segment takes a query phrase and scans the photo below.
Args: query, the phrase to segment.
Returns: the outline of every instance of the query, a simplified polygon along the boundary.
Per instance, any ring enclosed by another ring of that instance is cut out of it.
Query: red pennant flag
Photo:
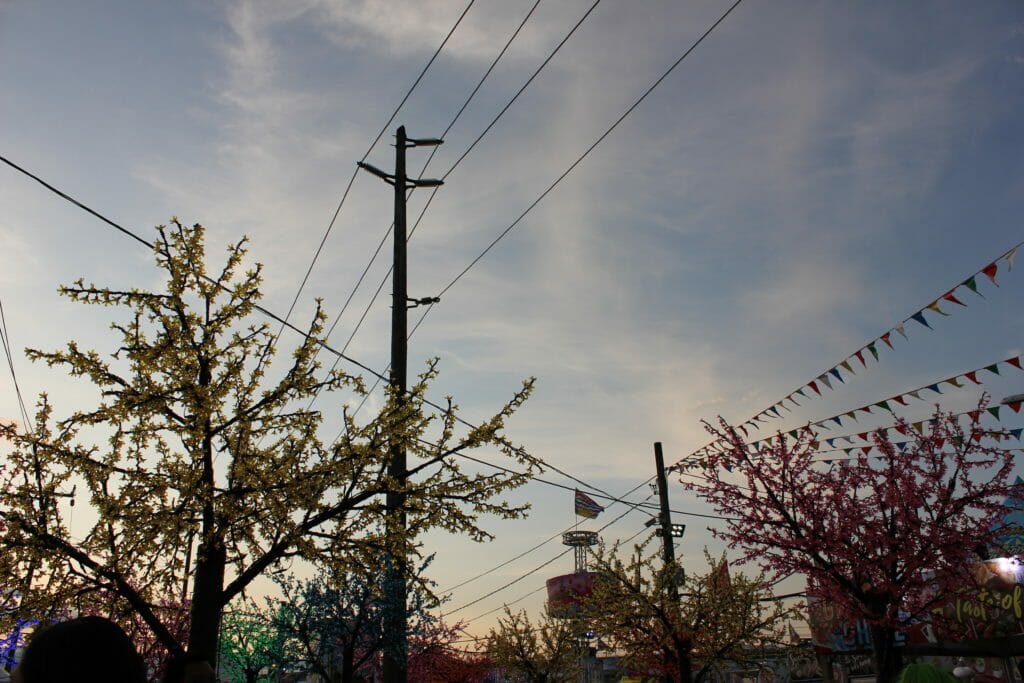
[[[1005,362],[1010,364],[1014,366],[1019,369],[1023,369],[1021,363],[1021,357],[1017,357],[1009,358]]]
[[[908,431],[905,425],[901,424],[899,424],[895,426],[895,428],[898,432],[904,435],[908,435]]]
[[[941,449],[945,443],[945,439],[943,438],[936,438],[935,441],[937,448]]]
[[[857,435],[859,439],[863,440],[867,440],[869,432],[862,432]]]
[[[904,399],[902,395],[899,395],[891,397],[891,400],[893,400],[903,406],[907,406],[908,404]]]
[[[864,360],[863,353],[863,349],[860,349],[862,350],[858,350],[855,354],[855,357],[862,363],[862,367],[866,367],[866,361]]]
[[[890,340],[891,331],[887,332],[881,336],[881,340],[888,346],[892,349],[893,347]]]
[[[981,410],[974,410],[968,412],[971,422],[977,423],[980,417]]]
[[[969,379],[974,383],[980,385],[981,383],[976,377],[977,371],[971,371],[964,374]]]
[[[951,291],[946,293],[942,298],[948,301],[962,306],[966,306],[966,304],[962,303],[954,294],[952,289]]]
[[[999,283],[996,283],[995,276],[997,272],[998,267],[996,262],[993,262],[982,270],[981,272],[987,276],[997,287]]]
[[[821,392],[817,385],[816,381],[811,381],[808,385],[811,389],[815,391],[820,397],[821,393]]]
[[[1016,413],[1020,412],[1021,407],[1021,403],[1022,402],[1018,401],[1016,402],[1008,403],[1007,405]]]
[[[860,449],[862,453],[862,454],[866,455],[872,450],[872,446],[865,446]]]

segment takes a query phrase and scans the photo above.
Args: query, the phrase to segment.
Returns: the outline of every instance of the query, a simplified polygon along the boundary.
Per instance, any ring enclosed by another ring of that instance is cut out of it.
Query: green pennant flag
[[[892,412],[892,408],[889,406],[888,401],[883,400],[883,401],[878,402],[874,405],[888,411]]]
[[[791,438],[796,439],[797,437],[797,430],[793,430],[789,432],[788,433],[788,434]]]
[[[1000,420],[999,413],[1000,409],[1001,408],[998,406],[986,408],[988,412],[998,421]]]
[[[875,347],[875,341],[867,345],[868,350],[871,352],[875,360],[878,361],[879,355]]]
[[[978,289],[977,283],[973,275],[966,280],[961,284],[967,287],[972,291],[980,296],[982,296]]]
[[[985,367],[984,369],[985,369],[993,373],[993,374],[1000,375],[997,362],[993,364]]]

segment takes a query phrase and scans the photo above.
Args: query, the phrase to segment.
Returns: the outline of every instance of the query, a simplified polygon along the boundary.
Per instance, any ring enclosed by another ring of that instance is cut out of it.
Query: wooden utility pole
[[[685,527],[681,525],[673,525],[671,521],[671,513],[669,505],[667,483],[661,442],[654,442],[657,481],[660,506],[660,514],[659,518],[663,547],[663,561],[666,568],[675,565],[675,559],[674,536],[682,536]],[[682,575],[678,576],[673,575],[669,578],[667,589],[667,598],[672,610],[678,609],[679,603],[679,583],[682,579]],[[678,653],[680,657],[680,674],[686,681],[690,666],[688,658],[683,661],[682,653]],[[672,678],[667,673],[662,680],[671,682]]]
[[[673,536],[674,527],[671,521],[671,512],[669,506],[667,483],[661,442],[655,442],[654,446],[660,507],[660,523],[663,547],[663,560],[666,566],[675,563],[675,552]],[[676,582],[672,582],[671,589],[673,601],[678,603],[678,588]]]
[[[437,303],[435,298],[410,300],[407,294],[407,238],[406,207],[407,189],[442,185],[440,180],[409,180],[406,174],[406,149],[419,146],[433,146],[443,143],[438,139],[407,139],[404,125],[397,128],[395,173],[391,175],[361,161],[358,166],[394,185],[393,274],[390,384],[395,403],[394,410],[401,415],[406,400],[407,370],[407,311],[410,304]],[[407,608],[408,596],[405,529],[406,521],[404,484],[407,474],[406,448],[401,438],[392,438],[390,445],[389,476],[397,485],[386,494],[386,533],[391,549],[402,547],[404,552],[392,554],[387,565],[384,586],[388,607],[386,611],[384,628],[387,635],[383,661],[383,683],[407,683]]]

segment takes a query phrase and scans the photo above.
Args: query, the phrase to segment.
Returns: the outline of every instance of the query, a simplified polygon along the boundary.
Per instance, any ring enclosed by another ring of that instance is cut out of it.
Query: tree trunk
[[[678,674],[680,683],[692,683],[692,668],[691,664],[690,651],[689,646],[684,649],[681,649],[679,655],[679,670]]]
[[[895,630],[892,626],[871,625],[870,628],[877,683],[894,683],[902,667],[902,649],[895,647]]]
[[[821,672],[823,683],[835,683],[833,673],[832,660],[831,656],[823,654],[817,654],[816,656],[818,665]]]
[[[677,671],[676,674],[678,683],[692,683],[692,666],[690,654],[691,654],[692,644],[689,639],[683,640],[674,640],[674,657]]]
[[[350,643],[343,646],[341,673],[341,683],[353,683],[355,671],[353,671],[354,661],[354,644]]]
[[[210,543],[203,543],[198,553],[199,557],[196,564],[191,611],[191,620],[187,652],[191,655],[206,661],[215,669],[222,604],[221,605],[226,559],[226,552],[221,540],[217,539]]]

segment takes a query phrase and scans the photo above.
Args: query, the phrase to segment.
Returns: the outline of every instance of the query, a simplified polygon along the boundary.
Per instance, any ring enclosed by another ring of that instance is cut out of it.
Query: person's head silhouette
[[[121,683],[145,683],[147,679],[146,667],[130,639],[118,625],[104,617],[86,616],[47,626],[34,634],[25,650],[21,661],[11,677],[15,683],[107,683],[114,681]]]

